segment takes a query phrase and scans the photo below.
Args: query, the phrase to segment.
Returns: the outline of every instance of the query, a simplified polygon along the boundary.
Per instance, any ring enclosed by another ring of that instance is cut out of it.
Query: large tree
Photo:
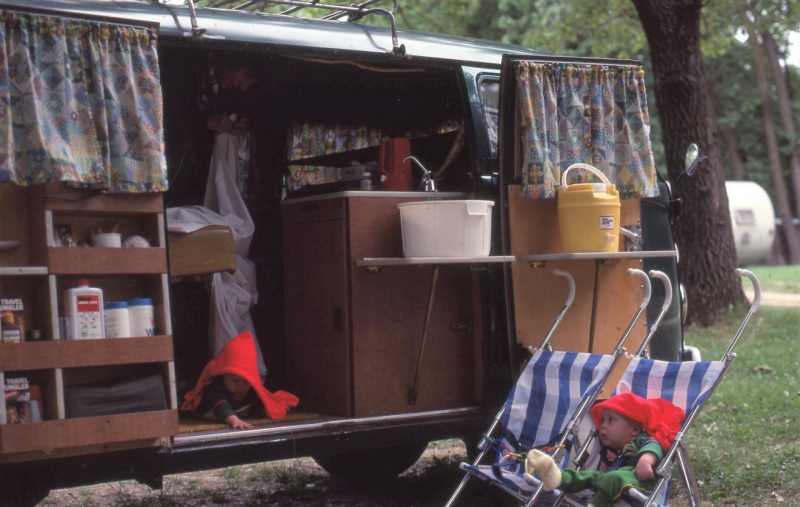
[[[675,224],[676,241],[681,249],[681,274],[686,284],[690,305],[689,319],[703,325],[711,325],[725,309],[743,299],[741,285],[734,273],[737,263],[720,152],[711,111],[705,72],[700,47],[700,15],[703,4],[702,0],[632,0],[640,19],[649,44],[655,87],[655,96],[661,122],[668,174],[673,183],[685,167],[685,151],[694,141],[708,158],[706,163],[691,179],[683,178],[673,190],[679,191],[683,199],[683,212]]]

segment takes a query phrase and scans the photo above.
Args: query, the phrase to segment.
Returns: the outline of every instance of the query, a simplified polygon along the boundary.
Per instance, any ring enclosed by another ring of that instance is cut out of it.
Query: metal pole
[[[415,405],[417,397],[418,382],[422,364],[424,352],[427,340],[434,299],[440,266],[436,265],[434,268],[425,320],[423,329],[422,338],[414,379],[411,391],[409,395],[409,405]]]

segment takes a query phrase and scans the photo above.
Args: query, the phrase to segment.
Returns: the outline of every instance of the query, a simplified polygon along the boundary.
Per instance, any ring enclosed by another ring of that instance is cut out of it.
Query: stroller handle
[[[761,290],[760,283],[758,279],[755,274],[748,270],[742,269],[736,269],[735,272],[736,275],[741,277],[742,276],[749,278],[753,285],[755,294],[754,299],[751,305],[751,311],[755,313],[760,305],[761,297]]]
[[[643,297],[642,302],[639,307],[641,309],[645,309],[649,303],[651,296],[651,286],[650,281],[647,275],[644,271],[638,269],[632,268],[627,269],[627,274],[633,276],[638,276],[641,280],[642,285],[644,293]]]
[[[554,269],[553,272],[554,275],[564,277],[566,278],[569,286],[569,292],[567,300],[565,304],[567,307],[571,306],[574,301],[575,295],[575,284],[574,279],[570,273],[564,270],[558,269]]]
[[[652,278],[657,278],[662,282],[665,292],[664,300],[661,308],[646,337],[636,352],[635,356],[647,357],[647,347],[652,339],[658,327],[665,316],[672,302],[673,296],[672,284],[668,276],[663,272],[655,270],[650,270],[648,274]]]
[[[671,305],[673,297],[673,290],[671,282],[668,276],[664,272],[655,270],[650,270],[648,275],[652,278],[656,278],[660,280],[664,284],[665,292],[664,301],[662,305],[662,311],[665,312],[668,310]]]

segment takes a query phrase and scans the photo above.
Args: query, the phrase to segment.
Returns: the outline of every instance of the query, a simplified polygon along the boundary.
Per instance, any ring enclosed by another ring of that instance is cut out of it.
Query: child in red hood
[[[595,492],[589,505],[595,507],[611,507],[627,488],[635,488],[645,493],[652,491],[656,481],[654,472],[666,449],[671,446],[684,418],[683,410],[664,399],[645,399],[630,393],[622,393],[597,404],[590,411],[602,445],[600,470],[584,470],[560,469],[549,455],[535,449],[529,452],[525,467],[532,473],[536,472],[547,488],[559,488],[568,493],[594,488]]]
[[[263,405],[264,410],[269,417],[276,420],[284,418],[290,407],[295,407],[299,401],[297,397],[284,391],[270,392],[262,385],[257,366],[257,353],[251,333],[245,331],[225,345],[218,356],[209,362],[204,369],[194,389],[185,395],[181,410],[192,411],[201,417],[224,422],[234,429],[252,429],[252,425],[239,418],[254,414],[259,405]]]

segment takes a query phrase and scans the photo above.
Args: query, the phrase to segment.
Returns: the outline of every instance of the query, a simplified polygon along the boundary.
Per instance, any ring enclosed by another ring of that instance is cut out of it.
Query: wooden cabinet
[[[288,372],[291,388],[299,397],[302,409],[333,415],[363,416],[431,410],[470,406],[476,403],[473,321],[473,274],[468,266],[443,267],[439,275],[427,345],[421,369],[416,404],[409,403],[419,353],[433,270],[431,266],[399,266],[375,271],[355,266],[356,261],[368,257],[403,257],[398,203],[423,200],[425,197],[386,197],[376,193],[368,196],[353,196],[285,203],[283,207],[283,231]]]
[[[163,438],[178,433],[177,402],[174,385],[174,373],[162,196],[158,194],[134,195],[111,195],[49,184],[27,192],[8,185],[0,185],[0,217],[16,216],[19,220],[0,224],[0,241],[18,241],[20,246],[0,251],[0,295],[16,295],[25,299],[25,320],[30,327],[42,330],[43,341],[0,345],[0,386],[6,377],[23,372],[36,378],[43,391],[44,422],[8,425],[4,404],[0,404],[0,462],[16,461],[163,445]],[[149,296],[154,302],[156,336],[89,340],[62,340],[58,318],[64,315],[62,296],[64,290],[75,286],[78,278],[89,278],[91,286],[103,288],[105,301]],[[162,411],[120,414],[72,419],[66,419],[64,387],[86,383],[135,377],[147,373],[159,373],[163,379],[168,407]],[[123,235],[140,234],[151,239],[151,248],[107,248],[55,246],[54,232],[59,224],[69,224],[77,236],[87,236],[89,231],[114,224]]]

